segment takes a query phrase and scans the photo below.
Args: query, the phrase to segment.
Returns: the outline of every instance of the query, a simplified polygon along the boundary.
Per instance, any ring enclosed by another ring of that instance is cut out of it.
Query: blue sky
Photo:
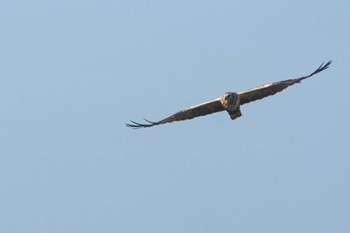
[[[75,232],[171,233],[180,232],[319,232],[350,232],[349,218],[350,214],[349,104],[350,99],[348,70],[350,59],[349,1],[162,1],[27,1],[5,0],[0,3],[0,60],[1,64],[0,107],[0,233],[21,232]],[[186,107],[216,98],[226,91],[242,91],[265,83],[307,75],[328,59],[333,59],[332,67],[320,74],[275,96],[242,107],[243,117],[232,122],[224,112],[188,121],[169,124],[149,129],[132,130],[124,126],[130,120],[159,120]]]

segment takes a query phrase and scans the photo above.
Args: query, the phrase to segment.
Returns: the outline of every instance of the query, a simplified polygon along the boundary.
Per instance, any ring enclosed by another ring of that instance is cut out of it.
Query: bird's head
[[[223,105],[226,110],[233,111],[237,109],[238,106],[239,108],[239,98],[237,93],[231,92],[226,92],[220,99],[221,104]]]
[[[236,93],[232,92],[225,92],[223,96],[222,95],[222,99],[228,102],[232,102],[236,100],[238,96]]]

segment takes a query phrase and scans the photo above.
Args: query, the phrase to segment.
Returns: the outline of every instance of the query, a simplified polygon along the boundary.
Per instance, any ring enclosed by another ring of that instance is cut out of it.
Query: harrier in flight
[[[145,119],[146,123],[138,123],[132,120],[130,124],[125,125],[132,128],[145,128],[167,123],[178,121],[187,120],[206,115],[226,110],[230,116],[232,120],[234,120],[242,115],[240,110],[240,106],[248,103],[254,101],[273,95],[285,89],[290,86],[300,82],[318,73],[327,69],[332,62],[333,61],[328,61],[326,64],[322,63],[314,72],[308,75],[303,77],[276,82],[271,83],[257,87],[252,89],[237,93],[233,92],[228,92],[224,93],[221,97],[201,104],[190,107],[174,114],[162,120],[155,122],[150,121]]]

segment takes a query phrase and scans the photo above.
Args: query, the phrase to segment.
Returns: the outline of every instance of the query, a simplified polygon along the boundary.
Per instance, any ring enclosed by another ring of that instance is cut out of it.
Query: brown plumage
[[[216,99],[197,105],[188,108],[178,112],[160,121],[154,122],[144,119],[148,123],[138,123],[132,120],[130,124],[125,125],[132,128],[145,128],[176,121],[188,120],[193,118],[226,110],[229,114],[232,120],[242,116],[240,109],[240,106],[250,102],[258,100],[275,94],[285,89],[290,86],[300,82],[328,68],[332,61],[328,61],[326,64],[322,63],[314,72],[306,76],[294,79],[290,79],[282,81],[276,82],[271,83],[257,87],[252,89],[237,93],[229,92],[224,93],[224,95]]]

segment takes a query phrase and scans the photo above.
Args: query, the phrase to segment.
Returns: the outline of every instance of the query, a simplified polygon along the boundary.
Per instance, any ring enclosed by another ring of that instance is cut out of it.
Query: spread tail
[[[232,120],[236,120],[234,119],[241,117],[242,115],[241,111],[239,110],[241,109],[238,109],[232,112],[229,112],[229,114]]]

